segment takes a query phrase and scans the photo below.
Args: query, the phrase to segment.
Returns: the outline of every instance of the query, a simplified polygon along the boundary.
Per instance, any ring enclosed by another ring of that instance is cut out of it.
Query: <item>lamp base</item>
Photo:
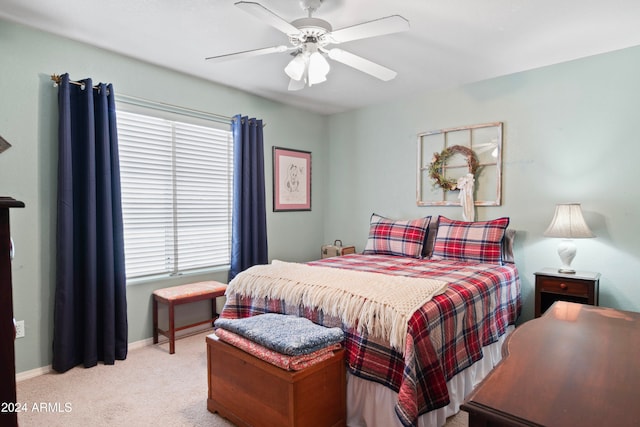
[[[558,248],[558,253],[561,259],[562,266],[558,270],[559,273],[570,274],[574,274],[577,272],[569,266],[574,259],[576,252],[576,246],[572,241],[568,239],[564,239],[559,243]]]

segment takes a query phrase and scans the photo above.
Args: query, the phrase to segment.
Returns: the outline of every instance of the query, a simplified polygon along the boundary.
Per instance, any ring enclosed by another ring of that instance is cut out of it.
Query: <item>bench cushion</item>
[[[308,354],[330,345],[342,342],[344,338],[344,332],[339,328],[329,328],[315,324],[308,319],[295,316],[272,313],[268,313],[241,319],[232,319],[218,318],[213,325],[217,328],[223,328],[258,343],[263,346],[283,354],[293,356]]]
[[[183,298],[203,295],[218,294],[222,296],[226,290],[227,285],[214,281],[202,281],[204,282],[199,282],[161,289],[155,290],[153,294],[168,301],[177,300]]]

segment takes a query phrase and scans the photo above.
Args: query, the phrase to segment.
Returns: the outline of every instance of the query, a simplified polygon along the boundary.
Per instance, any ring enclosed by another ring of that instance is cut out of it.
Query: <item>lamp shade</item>
[[[310,55],[308,68],[309,86],[320,83],[326,81],[326,76],[330,70],[330,66],[328,62],[320,52],[316,51]]]
[[[544,233],[544,236],[570,239],[577,238],[588,238],[595,237],[586,223],[582,214],[580,203],[570,203],[568,204],[560,204],[556,205],[555,214],[550,224]]]
[[[558,253],[562,262],[562,267],[557,271],[561,273],[575,274],[575,270],[571,268],[571,264],[576,254],[576,247],[571,239],[576,238],[586,238],[595,237],[587,225],[582,214],[580,204],[576,203],[569,204],[557,204],[554,216],[548,228],[544,233],[545,236],[563,238],[558,247]]]
[[[298,81],[303,79],[306,70],[307,64],[307,60],[304,54],[301,53],[296,55],[288,64],[285,68],[285,73],[292,79]]]

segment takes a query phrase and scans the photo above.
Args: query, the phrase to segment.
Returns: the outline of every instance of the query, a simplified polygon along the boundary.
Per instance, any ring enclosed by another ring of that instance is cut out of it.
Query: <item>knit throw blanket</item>
[[[363,333],[389,341],[390,346],[399,352],[404,353],[408,322],[413,313],[436,295],[443,293],[447,286],[447,282],[431,279],[407,277],[308,265],[274,260],[272,264],[254,266],[237,275],[228,285],[227,295],[239,294],[258,298],[281,299],[287,304],[318,308],[327,314],[339,317],[347,327],[355,327],[358,332]]]

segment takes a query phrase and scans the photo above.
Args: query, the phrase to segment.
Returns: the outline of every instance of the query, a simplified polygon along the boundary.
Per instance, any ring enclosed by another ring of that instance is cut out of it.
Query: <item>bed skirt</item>
[[[394,407],[397,402],[397,393],[380,384],[357,377],[347,372],[347,426],[352,427],[382,426],[389,427],[404,427],[395,413]],[[418,427],[442,427],[446,422],[447,418],[459,412],[459,408],[465,398],[473,389],[495,366],[502,358],[502,346],[507,336],[515,329],[510,325],[497,342],[483,348],[483,358],[468,368],[454,376],[447,384],[450,400],[449,405],[424,414],[418,418]]]

